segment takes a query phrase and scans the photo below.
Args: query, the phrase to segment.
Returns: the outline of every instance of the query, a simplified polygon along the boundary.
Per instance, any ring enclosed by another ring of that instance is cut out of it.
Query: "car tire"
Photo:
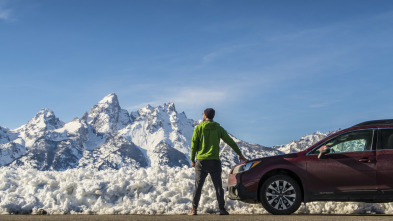
[[[294,212],[300,207],[302,199],[301,198],[301,190],[299,184],[294,179],[289,176],[285,175],[276,175],[267,179],[262,185],[260,189],[260,199],[263,207],[270,213],[274,215],[288,215]]]

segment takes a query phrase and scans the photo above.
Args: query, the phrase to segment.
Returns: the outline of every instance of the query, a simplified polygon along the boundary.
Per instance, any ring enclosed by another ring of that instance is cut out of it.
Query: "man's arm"
[[[238,146],[234,141],[222,127],[221,128],[221,139],[227,144],[240,156],[242,156],[242,154]]]
[[[190,158],[192,167],[195,167],[195,158],[197,150],[199,146],[199,140],[198,131],[197,127],[195,127],[192,139],[191,145]]]

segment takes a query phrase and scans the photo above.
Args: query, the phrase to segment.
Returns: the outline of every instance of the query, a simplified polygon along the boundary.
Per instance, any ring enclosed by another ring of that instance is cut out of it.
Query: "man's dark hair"
[[[205,109],[204,113],[207,118],[211,120],[214,118],[215,114],[215,110],[212,108],[208,108],[206,109]]]

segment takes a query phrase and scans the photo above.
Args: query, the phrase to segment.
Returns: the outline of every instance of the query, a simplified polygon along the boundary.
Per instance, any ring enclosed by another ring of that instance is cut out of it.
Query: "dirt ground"
[[[386,220],[393,220],[393,215],[293,215],[285,216],[263,215],[231,215],[227,216],[211,215],[199,215],[195,216],[179,215],[0,215],[0,221],[45,221],[49,220],[62,221],[112,221],[151,221],[155,220],[170,221],[187,220],[214,221],[218,220],[243,221],[290,221],[308,221],[306,220],[315,221],[315,220],[322,221],[340,221],[347,220],[351,221]]]

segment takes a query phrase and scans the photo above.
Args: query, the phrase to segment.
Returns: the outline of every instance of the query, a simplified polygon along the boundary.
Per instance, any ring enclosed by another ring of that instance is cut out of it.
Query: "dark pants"
[[[224,208],[225,204],[224,197],[224,191],[222,187],[222,182],[221,175],[222,169],[220,160],[197,160],[195,167],[195,186],[193,194],[193,200],[192,204],[194,209],[197,209],[199,202],[203,185],[208,174],[210,174],[216,193],[217,200],[220,208]]]

